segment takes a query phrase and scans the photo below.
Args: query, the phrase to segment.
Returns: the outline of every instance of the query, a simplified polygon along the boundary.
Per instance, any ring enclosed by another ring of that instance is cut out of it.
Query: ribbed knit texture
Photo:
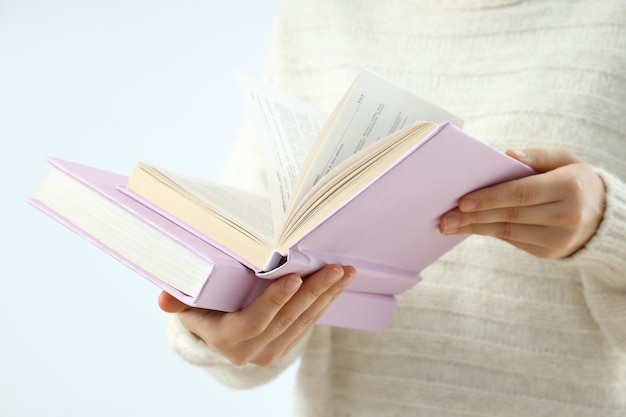
[[[566,147],[597,168],[607,186],[606,213],[599,230],[585,248],[564,260],[541,260],[495,239],[473,235],[422,273],[425,280],[399,298],[399,308],[388,329],[378,334],[319,326],[286,360],[268,368],[231,366],[192,336],[174,319],[170,332],[173,347],[184,357],[200,365],[222,381],[240,388],[271,380],[299,355],[301,361],[296,394],[296,416],[337,416],[502,417],[575,416],[614,417],[626,415],[626,0],[585,1],[437,0],[407,1],[397,0],[329,1],[287,1],[277,18],[266,75],[270,84],[331,110],[361,67],[368,67],[465,119],[464,130],[500,149],[527,147]],[[250,134],[244,134],[226,171],[225,179],[252,188],[262,187],[261,170]]]

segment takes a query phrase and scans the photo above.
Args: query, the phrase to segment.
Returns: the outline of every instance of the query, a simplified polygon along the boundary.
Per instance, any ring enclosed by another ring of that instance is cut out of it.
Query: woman
[[[626,1],[532,1],[514,0],[326,1],[286,1],[277,17],[266,75],[267,83],[330,111],[361,66],[369,68],[464,119],[465,131],[537,169],[538,175],[474,192],[460,199],[458,208],[441,216],[441,233],[471,233],[470,237],[422,273],[424,281],[399,297],[399,308],[386,331],[373,333],[313,325],[316,319],[359,272],[348,266],[330,265],[304,280],[294,275],[281,278],[247,308],[234,314],[189,309],[162,293],[160,308],[175,313],[169,331],[172,346],[187,360],[207,369],[216,379],[235,387],[249,387],[269,381],[300,357],[295,414],[299,416],[357,415],[362,416],[626,416],[626,91]],[[264,187],[254,139],[244,131],[226,171],[226,179],[252,189]]]

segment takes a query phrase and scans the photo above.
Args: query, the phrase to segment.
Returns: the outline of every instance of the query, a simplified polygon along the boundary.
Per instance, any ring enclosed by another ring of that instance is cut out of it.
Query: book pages
[[[326,120],[328,115],[315,107],[294,97],[279,92],[240,76],[239,81],[248,109],[256,128],[264,154],[266,173],[272,204],[272,213],[274,221],[274,231],[278,230],[282,224],[283,217],[301,168],[314,140]]]
[[[351,87],[344,96],[340,104],[340,109],[328,122],[330,127],[324,130],[313,146],[317,147],[317,152],[311,153],[301,169],[303,174],[298,180],[298,187],[293,196],[293,204],[297,204],[308,191],[325,175],[343,161],[368,146],[417,121],[427,121],[439,124],[448,121],[462,127],[462,120],[450,113],[416,96],[412,93],[368,71],[362,71]]]
[[[242,232],[251,231],[270,244],[275,241],[272,225],[270,202],[265,196],[230,187],[226,185],[214,182],[191,178],[168,171],[158,169],[169,179],[190,194],[201,200],[214,211],[217,211],[234,219],[242,226]]]

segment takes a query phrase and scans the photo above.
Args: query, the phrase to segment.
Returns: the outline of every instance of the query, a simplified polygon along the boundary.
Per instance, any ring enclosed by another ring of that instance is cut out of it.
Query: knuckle
[[[328,303],[329,305],[333,303],[342,293],[343,292],[343,288],[336,291],[331,295]],[[347,287],[347,284],[346,285]]]
[[[293,315],[285,314],[281,314],[276,317],[276,326],[278,330],[278,331],[282,332],[289,328],[293,323],[295,319]]]
[[[249,315],[245,316],[239,313],[236,317],[234,322],[229,323],[223,328],[227,329],[228,334],[235,334],[237,341],[242,341],[251,339],[259,335],[264,331],[264,327],[260,321]]]
[[[277,350],[270,346],[266,346],[263,352],[259,355],[249,362],[257,366],[265,368],[270,366],[280,357],[279,352],[275,352]]]
[[[581,211],[577,210],[571,210],[564,214],[562,218],[562,222],[567,226],[572,227],[577,227],[585,223],[585,217]]]
[[[568,196],[576,198],[582,195],[584,190],[583,183],[581,179],[576,176],[572,176],[565,181],[564,186],[565,191]]]
[[[339,293],[343,291],[352,281],[351,279],[345,278],[343,279],[342,279],[336,283],[321,295],[320,297],[323,301],[327,301],[332,298],[333,294]]]
[[[561,209],[557,216],[558,224],[568,227],[578,227],[586,222],[586,216],[584,212],[584,209],[581,205],[571,201],[564,201],[561,205]]]
[[[212,347],[216,350],[223,353],[226,352],[233,346],[238,342],[232,337],[233,332],[217,331],[209,333],[205,339],[204,338],[205,343]]]
[[[514,207],[509,207],[505,209],[504,216],[505,220],[509,222],[515,222],[519,219],[520,215],[520,211],[518,208]]]
[[[316,319],[316,315],[308,311],[305,311],[298,319],[297,323],[300,328],[305,328],[309,326],[314,323],[315,323]]]
[[[474,224],[468,224],[461,229],[462,232],[468,234],[477,234],[477,232],[478,230],[476,225]]]
[[[332,288],[322,294],[318,297],[318,300],[320,304],[325,305],[329,304],[332,300],[335,294],[339,294],[343,289],[342,285],[346,285],[344,284],[346,283],[340,282]]]
[[[326,289],[318,286],[310,286],[312,287],[308,289],[308,294],[309,298],[313,299],[317,299],[322,295],[323,295]]]
[[[284,303],[284,299],[277,294],[272,294],[268,297],[268,301],[272,307],[276,309],[282,307]]]
[[[242,329],[241,333],[245,341],[246,340],[251,339],[259,335],[263,332],[264,328],[257,323],[256,321],[252,320],[250,322],[246,323],[246,324]]]
[[[523,184],[517,183],[514,192],[514,198],[516,203],[520,205],[527,205],[531,199],[531,191],[529,186]]]
[[[496,230],[496,236],[499,238],[507,241],[514,240],[514,234],[512,228],[509,224],[505,223],[501,223]]]

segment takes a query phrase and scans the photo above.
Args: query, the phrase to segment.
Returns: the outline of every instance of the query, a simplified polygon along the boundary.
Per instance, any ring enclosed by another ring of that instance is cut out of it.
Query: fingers
[[[341,293],[352,281],[357,275],[356,270],[352,267],[343,267],[339,275],[335,269],[332,276],[326,275],[323,284],[315,283],[316,279],[307,278],[302,289],[285,307],[276,318],[277,322],[277,331],[278,335],[273,343],[277,344],[277,350],[283,349],[281,353],[284,353],[292,348],[295,344],[323,315],[330,306]],[[285,313],[287,317],[292,317],[297,315],[297,319],[290,324],[283,332],[280,332],[280,328],[285,326],[285,322],[280,316]],[[297,298],[301,293],[305,294],[301,303]],[[312,287],[318,287],[309,289],[305,286],[310,282]],[[328,281],[329,277],[332,281]],[[339,279],[336,278],[341,275]]]
[[[490,187],[484,188],[468,194],[462,197],[459,202],[459,209],[464,212],[472,212],[511,207],[523,207],[540,205],[562,200],[567,198],[571,187],[569,183],[569,178],[564,175],[534,175],[528,177],[495,185]]]
[[[189,306],[183,303],[166,292],[162,291],[159,296],[158,301],[159,306],[164,312],[171,313],[177,313],[181,312],[190,308]]]
[[[555,203],[549,204],[543,204],[535,206],[523,207],[508,207],[490,210],[469,212],[463,212],[458,209],[453,210],[442,216],[440,223],[440,231],[444,234],[453,234],[460,233],[464,234],[470,232],[466,227],[471,224],[478,225],[484,224],[503,223],[534,225],[542,226],[547,225],[566,227],[574,224],[578,219],[578,214],[574,206],[565,202],[561,203]]]
[[[570,228],[566,227],[561,228],[522,224],[503,223],[473,224],[469,225],[460,229],[458,233],[467,234],[472,234],[495,237],[518,245],[531,245],[540,248],[556,248],[567,247],[572,239],[575,235]]]
[[[306,277],[303,287],[276,316],[273,323],[268,327],[268,331],[256,340],[263,348],[250,362],[256,365],[267,366],[277,359],[287,354],[313,327],[339,295],[352,281],[356,275],[356,270],[350,266],[333,272],[322,270],[322,274],[326,273],[325,277],[315,276]],[[311,288],[306,287],[310,282]]]
[[[337,297],[356,275],[356,270],[351,267],[341,267],[337,265],[329,265],[302,280],[299,276],[293,274],[278,279],[248,306],[238,312],[230,313],[188,308],[179,311],[179,302],[168,295],[162,295],[159,300],[160,307],[166,311],[178,312],[182,323],[193,333],[238,365],[249,363],[267,366],[286,354],[305,335]]]
[[[302,284],[302,279],[294,274],[290,274],[277,280],[249,305],[238,312],[226,313],[210,310],[194,309],[180,313],[181,322],[193,333],[215,348],[225,353],[241,342],[252,339],[262,333],[273,319],[277,313],[290,299]]]
[[[465,212],[470,212],[508,207],[517,207],[539,205],[562,200],[568,197],[571,190],[571,178],[566,175],[536,175],[482,189],[462,197],[459,202],[459,208]],[[550,149],[538,149],[508,150],[507,154],[530,166],[541,173],[550,171],[557,172],[561,168],[582,162],[568,150],[557,148]]]
[[[337,265],[330,265],[306,278],[302,286],[291,299],[275,312],[265,317],[263,330],[257,327],[248,327],[254,320],[255,315],[266,314],[261,297],[257,299],[259,306],[253,305],[241,311],[235,319],[234,326],[240,325],[244,328],[242,337],[246,338],[245,348],[230,359],[239,362],[248,362],[262,366],[266,366],[285,354],[316,322],[336,297],[356,274],[355,268],[347,267],[343,268]]]
[[[523,250],[542,257],[551,258],[568,256],[580,249],[595,233],[603,215],[605,186],[599,175],[587,164],[583,163],[567,151],[560,149],[528,149],[521,151],[508,151],[509,155],[529,164],[540,173],[535,175],[478,190],[462,197],[457,208],[443,215],[440,220],[440,231],[444,234],[475,234],[495,237],[506,241]]]
[[[248,340],[256,337],[266,330],[278,314],[301,286],[303,282],[299,275],[291,274],[281,278],[275,283],[271,285],[258,297],[249,305],[240,311],[232,314],[224,320],[224,325],[238,330],[240,340]]]
[[[506,154],[530,166],[539,172],[545,172],[570,164],[583,162],[569,151],[562,148],[537,148],[533,149],[508,150]]]

